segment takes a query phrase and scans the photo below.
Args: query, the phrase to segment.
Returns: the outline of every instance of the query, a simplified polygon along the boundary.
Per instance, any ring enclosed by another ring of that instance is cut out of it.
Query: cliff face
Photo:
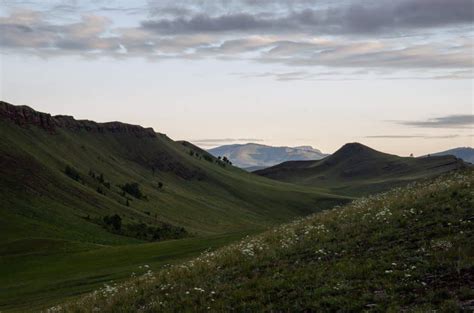
[[[55,133],[56,128],[61,128],[79,131],[82,130],[98,133],[104,133],[108,132],[113,133],[123,133],[132,134],[138,137],[156,137],[156,134],[153,128],[146,128],[136,125],[127,124],[118,122],[98,123],[86,120],[76,120],[71,116],[62,116],[64,115],[52,116],[49,114],[36,111],[28,106],[16,106],[0,100],[0,118],[10,120],[20,126],[26,127],[30,125],[33,125],[43,129],[51,133]]]
[[[1,101],[0,102],[0,117],[6,119],[10,120],[21,126],[34,125],[46,130],[50,132],[54,132],[55,124],[53,120],[53,117],[49,114],[38,112],[29,107],[25,106],[17,106]]]

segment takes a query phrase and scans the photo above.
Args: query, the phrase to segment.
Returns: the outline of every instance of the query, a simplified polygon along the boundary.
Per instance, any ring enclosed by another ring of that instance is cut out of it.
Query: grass
[[[35,310],[56,304],[99,288],[105,282],[119,283],[129,278],[133,272],[140,276],[139,266],[147,265],[155,271],[170,263],[174,264],[196,256],[203,251],[227,245],[247,234],[254,234],[301,216],[321,211],[352,200],[359,195],[353,192],[349,195],[337,186],[330,187],[300,186],[260,177],[228,165],[224,166],[204,151],[186,142],[176,142],[161,133],[155,137],[141,136],[129,132],[101,131],[57,127],[54,133],[32,125],[18,125],[1,116],[0,128],[0,311],[18,311]],[[123,224],[146,224],[153,228],[165,223],[178,227],[184,227],[189,235],[186,239],[149,243],[137,238],[111,232],[96,222],[116,214],[120,215]],[[123,196],[121,186],[138,183],[143,197]],[[131,302],[124,309],[136,310],[137,306]],[[231,269],[237,275],[241,269],[237,266]],[[240,284],[239,275],[233,278]],[[91,172],[102,179],[92,177]]]
[[[226,234],[153,243],[115,246],[86,245],[82,243],[47,239],[40,239],[16,241],[0,246],[0,251],[2,255],[0,259],[0,312],[10,311],[14,312],[35,311],[101,287],[105,283],[118,282],[131,277],[134,273],[139,276],[149,270],[156,270],[166,265],[176,263],[197,256],[204,251],[210,251],[244,237],[249,232],[239,232]],[[24,247],[35,247],[26,256]]]
[[[208,252],[190,261],[132,279],[125,284],[109,285],[75,301],[52,308],[50,312],[90,312],[96,310],[103,312],[291,312],[350,312],[359,311],[382,312],[456,312],[472,310],[474,295],[473,289],[474,267],[473,229],[474,203],[473,197],[474,171],[466,170],[393,190],[383,194],[360,199],[348,205],[303,218],[212,252]]]
[[[216,164],[189,155],[189,149],[161,135],[155,138],[139,138],[125,134],[96,134],[83,131],[59,130],[57,134],[51,134],[33,126],[25,128],[3,121],[0,125],[2,137],[0,144],[0,205],[0,211],[5,218],[0,223],[9,225],[0,229],[0,238],[8,241],[33,237],[61,239],[102,244],[130,244],[137,240],[116,236],[109,233],[101,227],[85,220],[86,216],[99,219],[107,215],[119,214],[126,223],[144,222],[150,225],[156,224],[156,220],[183,227],[190,233],[197,235],[206,235],[249,230],[269,226],[328,207],[347,198],[335,195],[326,190],[289,185],[254,176],[242,170],[228,166],[224,168]],[[118,185],[136,181],[148,199],[131,199],[128,207]],[[90,170],[102,174],[111,185],[111,190],[104,187],[105,195],[97,192],[98,182],[88,176]],[[78,182],[65,174],[64,169],[69,165],[80,173],[82,181]],[[150,163],[163,168],[153,174]],[[162,189],[156,187],[160,181],[165,185]],[[189,174],[197,177],[181,177]]]
[[[219,165],[215,159],[205,160],[203,156],[205,152],[190,144],[174,141],[162,134],[151,137],[141,137],[125,132],[96,132],[58,127],[54,133],[32,125],[18,125],[7,119],[0,119],[0,311],[34,309],[94,290],[105,281],[126,279],[140,264],[148,264],[154,268],[193,256],[206,249],[220,246],[238,239],[243,234],[258,232],[283,222],[349,201],[350,197],[335,195],[323,188],[311,188],[286,184],[255,176],[235,167]],[[148,243],[138,238],[124,236],[109,231],[95,222],[119,213],[123,224],[146,224],[152,227],[160,226],[162,222],[186,229],[189,239]],[[145,197],[138,199],[129,195],[129,207],[120,186],[137,182]],[[102,175],[107,185],[90,176],[91,171],[96,177]]]

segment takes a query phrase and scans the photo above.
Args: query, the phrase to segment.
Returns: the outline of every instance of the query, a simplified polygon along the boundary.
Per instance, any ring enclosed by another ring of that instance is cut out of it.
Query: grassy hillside
[[[144,128],[134,132],[127,131],[128,125],[118,123],[112,127],[93,130],[104,125],[86,122],[52,117],[52,123],[63,123],[52,130],[28,124],[22,126],[7,118],[0,119],[0,187],[2,219],[0,223],[0,237],[4,242],[32,237],[50,237],[104,244],[131,243],[137,240],[111,234],[92,221],[107,215],[120,214],[124,224],[141,222],[152,225],[162,222],[183,227],[191,234],[210,234],[260,228],[326,207],[339,198],[320,190],[297,187],[258,178],[232,166],[218,163],[217,159],[199,152],[191,156],[190,152],[194,147],[178,143],[161,134],[151,134]],[[129,194],[124,195],[120,185],[137,182],[144,196],[140,200]],[[75,180],[64,172],[69,167],[78,173],[79,179]]]
[[[101,124],[89,121],[78,121],[66,116],[53,116],[30,109],[0,102],[0,312],[26,303],[30,306],[41,305],[96,288],[99,283],[112,279],[122,279],[130,276],[130,269],[144,263],[159,264],[189,257],[209,248],[215,248],[250,233],[263,230],[273,225],[347,201],[346,197],[333,195],[323,188],[310,188],[282,183],[259,177],[219,161],[204,151],[186,142],[176,142],[164,135],[142,127],[114,122]],[[167,242],[159,241],[186,238]]]
[[[344,146],[332,155],[319,161],[297,161],[287,162],[255,172],[257,174],[271,179],[303,185],[328,188],[339,194],[358,195],[383,191],[395,186],[403,185],[413,180],[435,176],[456,169],[463,168],[467,166],[463,161],[452,156],[442,156],[418,158],[401,157],[383,153],[357,143],[351,143]]]
[[[74,302],[53,308],[52,312],[247,312],[432,312],[471,312],[474,307],[474,264],[473,233],[474,199],[473,195],[474,174],[473,170],[465,170],[374,196],[360,199],[349,205],[307,217],[213,252],[206,253],[191,261],[156,272],[152,269],[147,273],[122,285],[107,284],[101,289]]]

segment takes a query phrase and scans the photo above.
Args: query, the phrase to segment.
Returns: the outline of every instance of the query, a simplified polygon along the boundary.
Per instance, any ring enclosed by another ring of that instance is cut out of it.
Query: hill
[[[440,152],[431,154],[431,156],[437,156],[452,155],[456,157],[472,164],[474,164],[474,148],[470,147],[460,147]]]
[[[401,157],[380,152],[358,143],[348,143],[330,156],[318,161],[295,161],[287,162],[268,168],[254,172],[259,175],[276,180],[309,186],[329,188],[337,193],[354,195],[367,194],[380,191],[418,179],[435,176],[448,171],[468,166],[462,161],[452,156],[437,156],[421,158],[411,158]]]
[[[212,154],[217,157],[219,156],[226,157],[232,161],[234,165],[252,171],[259,167],[259,169],[272,166],[286,161],[295,160],[318,160],[327,156],[320,151],[309,146],[293,147],[276,147],[252,143],[242,144],[226,145],[207,150]]]
[[[90,290],[105,281],[112,279],[122,279],[130,274],[124,270],[143,264],[170,262],[189,257],[203,250],[215,247],[282,222],[323,209],[348,199],[329,194],[326,190],[296,186],[261,178],[218,160],[206,152],[186,142],[176,142],[150,128],[116,122],[104,123],[75,119],[69,116],[54,116],[36,111],[31,108],[0,102],[0,312],[26,304],[31,307]],[[150,251],[161,251],[156,255]]]
[[[122,285],[109,285],[79,300],[54,308],[56,312],[88,312],[95,310],[106,312],[323,312],[471,312],[474,308],[474,253],[472,242],[474,238],[473,224],[474,204],[472,193],[474,174],[472,170],[454,173],[367,198],[360,199],[349,205],[310,216],[201,256],[188,262],[154,272],[154,269]]]

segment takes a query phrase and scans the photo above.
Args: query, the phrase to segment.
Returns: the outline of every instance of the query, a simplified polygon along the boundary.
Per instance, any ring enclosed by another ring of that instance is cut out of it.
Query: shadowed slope
[[[42,113],[27,107],[19,107],[0,101],[0,311],[35,309],[91,290],[106,281],[128,278],[144,264],[159,267],[216,247],[282,222],[348,201],[347,197],[333,196],[323,189],[310,188],[277,182],[251,174],[218,160],[206,152],[188,143],[176,142],[152,129],[118,122],[98,123]],[[173,237],[183,227],[188,238],[161,242],[151,242],[183,237]],[[122,220],[108,226],[103,224],[117,214]],[[139,188],[123,188],[128,184],[133,187],[136,182]]]
[[[174,142],[165,135],[156,133],[152,129],[115,122],[102,124],[89,121],[76,121],[72,117],[56,116],[38,112],[28,107],[18,107],[2,102],[0,106],[0,161],[1,211],[8,223],[0,231],[3,240],[18,239],[31,236],[83,240],[100,243],[131,242],[136,240],[109,233],[91,221],[107,215],[119,214],[125,223],[145,223],[151,225],[164,222],[186,228],[191,234],[215,233],[259,228],[325,207],[338,198],[311,189],[288,185],[257,177],[221,162],[198,148],[187,144]],[[145,197],[138,199],[123,192],[120,186],[137,181]],[[64,174],[67,167],[73,168],[81,178],[75,180]]]

